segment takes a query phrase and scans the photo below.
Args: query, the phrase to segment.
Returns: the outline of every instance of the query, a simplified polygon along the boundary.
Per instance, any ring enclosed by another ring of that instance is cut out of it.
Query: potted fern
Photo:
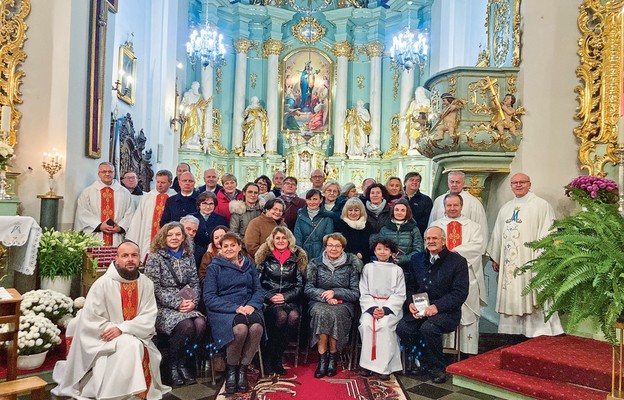
[[[533,277],[522,293],[526,295],[536,290],[538,304],[545,310],[546,320],[556,312],[567,315],[568,319],[568,329],[574,329],[581,322],[587,319],[593,319],[611,344],[616,345],[616,339],[614,325],[624,310],[624,235],[624,219],[619,213],[615,204],[618,198],[617,186],[615,182],[599,177],[583,176],[575,179],[566,186],[566,195],[574,199],[582,206],[582,210],[575,214],[555,221],[548,236],[534,242],[526,243],[527,247],[541,251],[540,255],[517,270],[516,273],[532,273]]]

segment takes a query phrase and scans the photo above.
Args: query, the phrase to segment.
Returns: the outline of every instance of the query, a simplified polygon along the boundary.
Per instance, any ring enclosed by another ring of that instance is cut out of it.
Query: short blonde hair
[[[235,175],[228,173],[227,173],[223,175],[221,179],[222,184],[223,184],[228,181],[233,181],[236,183],[237,183],[237,179]]]
[[[327,245],[328,240],[331,239],[339,241],[344,249],[345,248],[347,244],[347,239],[340,233],[336,232],[325,235],[323,238],[323,246],[326,247]]]
[[[339,195],[341,192],[341,187],[339,183],[335,180],[327,180],[322,187],[321,192],[323,193],[331,186],[336,186]]]
[[[367,214],[366,209],[362,201],[357,197],[353,197],[348,199],[345,203],[341,213],[341,219],[343,219],[347,218],[347,213],[349,209],[353,209],[356,208],[360,210],[361,216],[366,216]]]

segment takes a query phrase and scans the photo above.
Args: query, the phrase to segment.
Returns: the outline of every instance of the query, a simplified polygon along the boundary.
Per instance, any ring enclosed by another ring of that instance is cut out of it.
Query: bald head
[[[131,241],[125,241],[119,245],[117,249],[117,254],[115,262],[116,269],[121,277],[127,280],[135,280],[139,274],[138,270],[140,262],[140,250],[138,245]]]
[[[525,196],[530,191],[531,185],[530,177],[523,173],[517,173],[512,176],[511,181],[511,188],[516,198],[521,198]]]
[[[179,177],[179,182],[181,190],[182,195],[189,195],[193,192],[195,183],[195,181],[194,177],[190,172],[186,171],[187,172],[182,172]]]

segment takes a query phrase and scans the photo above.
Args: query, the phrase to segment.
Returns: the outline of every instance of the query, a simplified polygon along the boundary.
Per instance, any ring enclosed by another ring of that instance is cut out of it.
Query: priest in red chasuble
[[[132,395],[145,399],[159,399],[172,389],[161,383],[159,367],[161,356],[151,339],[154,335],[157,310],[152,281],[138,272],[139,260],[139,248],[135,243],[128,241],[119,245],[116,259],[109,267],[106,273],[93,284],[87,296],[84,308],[70,323],[67,330],[67,336],[72,338],[67,360],[57,362],[53,372],[53,379],[59,385],[52,390],[54,395],[76,398],[118,399],[127,398]]]
[[[123,241],[124,235],[129,227],[134,210],[131,193],[114,179],[115,168],[111,163],[103,162],[98,166],[98,180],[82,191],[77,201],[77,207],[74,225],[75,229],[88,233],[92,233],[95,237],[104,241],[106,246],[116,246]]]
[[[468,261],[469,285],[469,295],[462,306],[460,350],[464,353],[471,354],[478,354],[480,306],[486,306],[486,295],[481,255],[484,253],[485,243],[480,225],[462,215],[463,201],[462,196],[458,194],[446,194],[443,201],[445,212],[444,217],[432,222],[430,226],[437,226],[445,231],[448,250],[458,253]]]

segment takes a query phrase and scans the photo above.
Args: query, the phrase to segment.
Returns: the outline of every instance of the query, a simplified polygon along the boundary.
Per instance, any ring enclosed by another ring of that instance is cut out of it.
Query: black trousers
[[[401,340],[402,344],[407,351],[415,347],[422,346],[422,354],[421,365],[437,371],[444,371],[446,367],[446,362],[443,351],[443,334],[453,332],[456,328],[458,323],[444,314],[438,314],[432,317],[427,317],[419,319],[414,319],[410,313],[404,316],[397,326],[396,331]]]

